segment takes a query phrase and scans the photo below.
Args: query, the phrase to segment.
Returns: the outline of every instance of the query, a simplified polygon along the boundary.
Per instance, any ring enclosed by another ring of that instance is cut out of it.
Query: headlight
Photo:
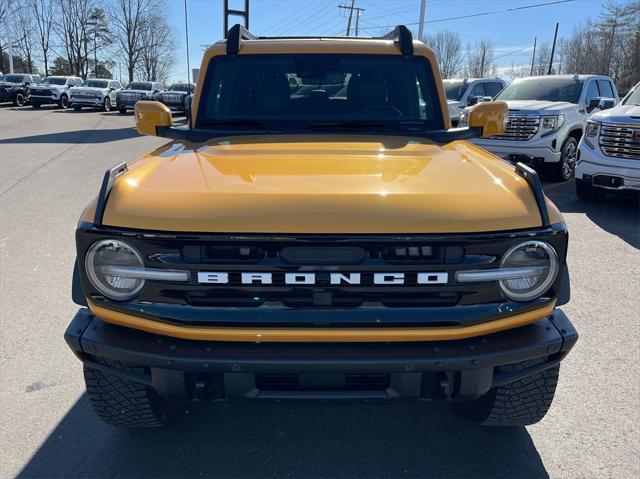
[[[551,116],[542,116],[542,128],[554,131],[560,129],[563,124],[565,120],[564,115],[555,115]]]
[[[501,269],[514,271],[512,277],[499,281],[501,291],[508,298],[515,301],[529,301],[538,297],[546,291],[555,280],[559,269],[559,263],[557,254],[554,248],[547,243],[539,241],[527,241],[511,248],[504,256],[501,263]]]
[[[592,121],[591,120],[587,122],[586,132],[586,136],[589,138],[593,138],[597,136],[599,132],[600,124],[600,122]]]
[[[141,291],[145,283],[144,279],[127,276],[119,276],[113,272],[119,268],[139,268],[143,268],[144,264],[140,255],[133,247],[126,243],[115,239],[109,239],[96,242],[90,247],[85,258],[85,267],[88,277],[95,288],[107,297],[114,300],[128,300]]]

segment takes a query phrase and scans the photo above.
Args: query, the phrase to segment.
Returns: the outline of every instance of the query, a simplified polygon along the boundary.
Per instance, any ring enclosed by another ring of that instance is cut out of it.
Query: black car
[[[194,84],[184,83],[174,83],[167,91],[161,92],[158,96],[158,100],[164,104],[172,110],[176,111],[185,112],[186,110],[186,100],[188,96],[194,92],[195,86]]]
[[[13,106],[23,107],[27,102],[27,86],[32,83],[38,83],[41,79],[39,75],[31,74],[6,74],[0,84],[0,103],[7,102],[12,102]]]
[[[118,91],[116,98],[116,105],[119,112],[123,114],[126,113],[127,109],[133,109],[137,101],[143,100],[147,101],[152,100],[157,100],[158,95],[164,91],[164,87],[160,82],[142,81],[133,81],[128,84],[125,89]]]

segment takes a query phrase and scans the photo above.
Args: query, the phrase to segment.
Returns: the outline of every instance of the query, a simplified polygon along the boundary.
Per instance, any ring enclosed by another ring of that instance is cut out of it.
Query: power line
[[[436,23],[454,20],[484,16],[505,13],[533,8],[573,2],[577,0],[555,0],[555,1],[543,3],[526,5],[517,7],[513,7],[506,9],[465,15],[433,20],[425,21],[425,23]],[[415,22],[411,23],[406,23],[405,26],[412,26],[419,25],[419,22]],[[392,28],[396,25],[384,25],[376,28]]]

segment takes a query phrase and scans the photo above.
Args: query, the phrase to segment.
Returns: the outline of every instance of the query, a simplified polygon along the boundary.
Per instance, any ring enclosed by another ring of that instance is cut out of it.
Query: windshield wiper
[[[201,123],[202,126],[250,126],[259,127],[263,129],[272,130],[278,130],[282,128],[276,127],[270,123],[265,121],[252,119],[216,119],[214,120],[208,120]]]
[[[331,121],[311,123],[308,128],[317,129],[345,128],[350,129],[367,128],[374,129],[379,128],[397,131],[402,130],[399,127],[385,122],[373,120],[365,120],[363,121]]]

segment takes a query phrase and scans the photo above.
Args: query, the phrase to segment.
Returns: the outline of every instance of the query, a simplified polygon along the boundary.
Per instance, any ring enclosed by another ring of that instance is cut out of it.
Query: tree
[[[465,76],[475,78],[495,77],[496,70],[496,66],[494,62],[494,47],[492,42],[489,38],[485,38],[472,45],[468,44],[466,52],[467,59],[467,63],[465,71]]]
[[[174,32],[170,26],[166,17],[155,12],[144,19],[141,34],[143,41],[144,47],[141,52],[138,70],[140,74],[140,78],[149,81],[166,81],[170,75],[173,62],[173,57],[176,45]]]
[[[54,60],[52,65],[50,69],[50,75],[63,75],[61,76],[73,75],[72,68],[68,60],[62,57],[58,56]]]
[[[36,31],[42,52],[44,65],[44,70],[45,76],[49,75],[48,63],[49,55],[51,34],[53,29],[54,11],[54,0],[30,0],[29,3],[36,25]]]
[[[35,22],[31,12],[27,5],[16,5],[13,14],[13,21],[14,37],[18,53],[23,57],[26,63],[26,73],[33,73],[37,72],[34,62],[33,53],[34,55],[33,46],[35,44],[34,37]]]
[[[534,60],[533,69],[533,75],[547,75],[548,69],[551,53],[551,47],[548,43],[544,43],[538,46]]]
[[[424,42],[434,51],[443,78],[452,78],[458,75],[462,67],[463,60],[462,45],[459,34],[456,32],[444,30],[439,32],[434,35],[425,35]]]
[[[92,39],[90,32],[90,27],[91,15],[95,11],[94,0],[57,0],[59,9],[55,26],[59,36],[65,47],[65,53],[73,74],[83,77],[87,76],[89,63],[88,54],[90,49],[89,44]]]
[[[142,31],[144,27],[144,20],[152,14],[153,5],[151,0],[115,0],[114,8],[111,16],[113,20],[115,39],[118,45],[126,67],[129,81],[133,81],[137,65],[144,47],[143,35]]]

